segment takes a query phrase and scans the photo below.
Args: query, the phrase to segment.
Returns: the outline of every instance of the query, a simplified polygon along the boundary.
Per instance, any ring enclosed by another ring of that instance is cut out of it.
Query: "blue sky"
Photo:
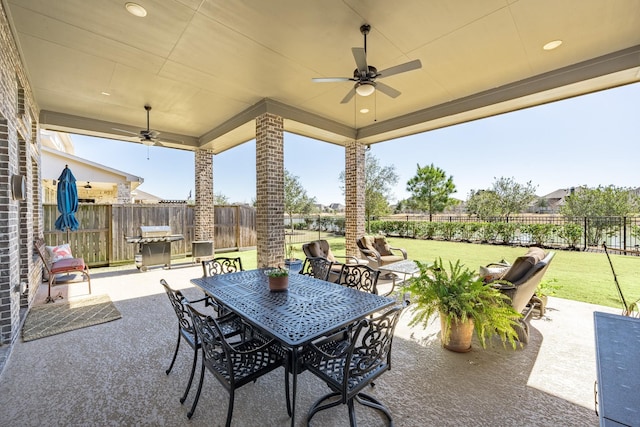
[[[532,182],[538,195],[548,194],[556,189],[582,185],[590,186],[609,185],[634,188],[640,186],[638,168],[640,149],[640,83],[621,87],[467,123],[372,145],[370,152],[384,165],[393,165],[400,178],[395,189],[396,201],[408,197],[405,184],[416,172],[417,164],[423,166],[433,164],[452,176],[458,191],[453,196],[465,200],[471,189],[487,189],[498,177],[512,177],[519,183]],[[140,144],[72,135],[76,155],[144,178],[144,183],[139,189],[166,199],[185,199],[194,188],[194,156],[192,152],[154,147],[148,148]],[[315,197],[320,204],[345,203],[338,178],[344,167],[344,148],[291,134],[285,134],[285,168],[300,179],[309,196]],[[233,202],[250,202],[255,196],[255,140],[214,156],[214,192],[224,194]]]

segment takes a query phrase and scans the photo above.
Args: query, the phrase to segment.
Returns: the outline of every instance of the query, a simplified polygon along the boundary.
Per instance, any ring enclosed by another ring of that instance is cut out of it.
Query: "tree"
[[[315,199],[308,196],[306,191],[300,182],[298,177],[293,175],[285,169],[284,174],[284,208],[289,217],[292,234],[294,229],[293,218],[293,214],[304,214],[312,212],[314,208]]]
[[[214,205],[228,205],[229,203],[229,198],[225,195],[222,193],[218,193],[214,194]]]
[[[365,155],[365,215],[368,224],[371,217],[385,215],[390,211],[389,200],[393,198],[392,189],[398,180],[398,176],[393,165],[385,166],[381,166],[377,158],[368,152]],[[343,170],[339,177],[344,195],[345,189],[345,174]]]
[[[416,175],[407,182],[407,190],[412,194],[411,200],[418,209],[429,212],[429,221],[432,221],[432,214],[444,211],[447,207],[455,204],[455,201],[449,196],[456,191],[452,176],[447,177],[445,171],[432,164],[422,168],[418,163]]]
[[[587,243],[591,245],[598,245],[602,241],[604,232],[608,229],[619,226],[620,221],[618,217],[623,217],[638,211],[640,200],[638,196],[632,193],[631,189],[610,185],[593,188],[582,187],[578,188],[570,195],[565,198],[565,202],[560,209],[561,214],[570,219],[581,217],[589,218],[587,233]]]
[[[492,217],[499,216],[498,201],[498,197],[495,192],[488,190],[471,190],[468,196],[466,204],[467,213],[470,215],[476,215],[481,220],[486,220]]]
[[[629,188],[611,186],[601,186],[594,188],[581,187],[576,189],[573,193],[565,198],[565,203],[561,206],[560,211],[564,216],[571,217],[593,217],[616,216],[626,216],[638,210],[638,196],[634,195]]]
[[[537,198],[535,193],[536,187],[532,185],[530,181],[525,184],[520,184],[515,182],[514,178],[506,178],[502,177],[495,180],[491,190],[497,195],[498,211],[500,216],[508,219],[511,214],[518,213],[524,211],[531,202]]]

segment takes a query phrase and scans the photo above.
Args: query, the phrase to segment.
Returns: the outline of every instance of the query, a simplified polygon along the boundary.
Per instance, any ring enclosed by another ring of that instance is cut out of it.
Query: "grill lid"
[[[170,226],[140,226],[138,229],[138,235],[143,238],[166,237],[171,235],[171,230]]]

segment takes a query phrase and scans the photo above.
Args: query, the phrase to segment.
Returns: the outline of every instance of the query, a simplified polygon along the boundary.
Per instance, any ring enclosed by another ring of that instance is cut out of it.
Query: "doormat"
[[[74,330],[112,321],[121,318],[121,314],[116,308],[108,295],[98,295],[64,303],[54,303],[31,307],[22,329],[22,338],[25,342]]]

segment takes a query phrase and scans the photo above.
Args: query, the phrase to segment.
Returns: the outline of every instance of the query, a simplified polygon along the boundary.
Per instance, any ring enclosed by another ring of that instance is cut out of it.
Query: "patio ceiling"
[[[369,144],[621,85],[640,81],[640,2],[636,0],[487,0],[470,2],[463,0],[407,0],[395,3],[383,0],[264,1],[162,0],[137,0],[147,11],[147,17],[137,18],[126,11],[122,0],[3,0],[40,110],[40,124],[47,129],[134,141],[116,128],[136,132],[146,127],[144,104],[152,104],[151,127],[176,142],[163,145],[182,149],[206,148],[218,153],[254,138],[254,117],[267,111],[283,116],[286,131],[341,145],[354,138]],[[312,77],[351,76],[355,67],[350,48],[364,46],[359,28],[364,22],[373,26],[367,40],[368,62],[380,70],[418,58],[423,68],[387,78],[383,82],[402,92],[395,100],[381,93],[340,104],[353,83],[312,83]],[[559,48],[546,52],[541,46],[557,38],[564,42]],[[368,114],[360,114],[361,107],[370,109]]]

